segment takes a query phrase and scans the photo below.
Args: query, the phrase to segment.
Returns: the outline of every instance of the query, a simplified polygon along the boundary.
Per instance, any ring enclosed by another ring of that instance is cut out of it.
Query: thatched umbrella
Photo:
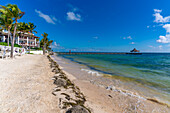
[[[141,52],[135,48],[134,49],[129,52]]]

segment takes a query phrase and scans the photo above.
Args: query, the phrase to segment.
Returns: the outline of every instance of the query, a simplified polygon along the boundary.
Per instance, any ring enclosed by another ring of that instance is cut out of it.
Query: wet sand
[[[122,81],[107,78],[109,77],[97,76],[94,74],[90,74],[85,71],[81,71],[81,69],[85,67],[81,65],[73,63],[68,60],[58,57],[53,57],[65,72],[68,73],[76,78],[73,81],[80,89],[86,97],[87,101],[85,105],[90,107],[94,113],[124,113],[122,112],[130,113],[134,113],[136,112],[141,113],[145,112],[146,113],[166,113],[170,112],[170,108],[165,105],[163,105],[160,103],[155,102],[148,100],[135,92],[131,92],[123,89],[115,85]]]

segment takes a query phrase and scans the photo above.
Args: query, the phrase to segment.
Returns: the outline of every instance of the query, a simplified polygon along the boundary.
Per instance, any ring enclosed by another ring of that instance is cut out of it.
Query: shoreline
[[[148,101],[143,103],[145,104],[148,103],[152,102],[150,103],[159,104],[157,105],[152,105],[155,106],[159,106],[161,109],[160,105],[161,107],[163,104],[163,108],[166,107],[167,107],[167,111],[169,108],[169,106],[168,105],[158,101],[159,100],[157,100],[153,98],[146,98],[142,96],[141,96],[136,93],[129,91],[116,87],[112,86],[113,87],[108,86],[106,89],[106,87],[101,85],[102,84],[96,84],[91,82],[93,81],[84,80],[82,81],[88,82],[93,85],[99,87],[103,88],[105,91],[112,90],[111,94],[112,93],[116,93],[115,92],[120,94],[121,93],[125,95],[123,96],[128,96],[136,98],[138,98],[137,101],[138,99],[144,101]],[[56,57],[58,56],[52,56],[55,61],[61,66],[62,70],[68,74],[69,74],[80,80],[79,77],[75,76],[74,73],[70,73],[68,69],[65,69],[69,67],[62,66],[60,65],[64,65],[60,63],[63,62],[69,64],[69,62],[63,61],[64,60]],[[75,79],[72,81],[76,81]],[[93,77],[95,78],[94,75]],[[97,75],[96,77],[98,77]],[[166,108],[165,109],[166,111]]]
[[[138,95],[136,96],[142,97],[140,98],[145,98],[147,100],[153,101],[161,104],[170,107],[170,101],[168,101],[167,95],[163,97],[160,97],[164,95],[163,94],[161,95],[160,96],[161,92],[157,92],[157,91],[152,89],[152,88],[144,86],[145,85],[140,85],[142,84],[135,81],[137,79],[122,77],[124,76],[117,76],[119,75],[111,76],[115,74],[114,73],[110,73],[103,71],[99,70],[84,63],[73,60],[73,59],[62,56],[57,56],[59,57],[66,62],[73,63],[76,65],[83,65],[86,67],[81,68],[81,71],[85,71],[87,72],[86,74],[96,75],[97,76],[101,76],[108,79],[120,80],[122,85],[118,86],[117,87],[116,85],[117,89],[121,89],[123,93],[124,92],[131,92],[133,96],[134,93]],[[134,88],[129,88],[124,86],[129,86]],[[109,86],[108,85],[108,84],[106,85],[105,83],[105,87]],[[108,82],[110,82],[109,80]]]

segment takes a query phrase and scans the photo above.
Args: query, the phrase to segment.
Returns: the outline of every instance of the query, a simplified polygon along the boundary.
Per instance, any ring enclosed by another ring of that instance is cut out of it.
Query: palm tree
[[[24,37],[25,33],[27,33],[29,30],[29,25],[28,24],[24,22],[22,22],[18,23],[17,31],[18,30],[21,37]]]
[[[21,23],[18,23],[17,30],[19,36],[23,38],[24,38],[25,34],[28,33],[29,29],[29,27],[28,23],[23,22],[19,22]],[[18,44],[19,44],[19,43],[18,42]]]
[[[1,7],[8,11],[9,14],[12,15],[13,20],[14,18],[15,23],[14,24],[14,28],[13,37],[11,43],[11,58],[13,58],[13,51],[15,39],[16,32],[18,21],[18,19],[22,18],[22,16],[26,13],[22,12],[21,11],[18,7],[17,5],[13,4],[8,4],[7,6],[3,6]]]
[[[48,39],[48,37],[47,39],[48,34],[44,32],[44,34],[40,34],[44,37],[43,38],[40,42],[40,45],[43,49],[43,55],[45,55],[45,51],[47,50],[51,50],[50,45],[51,45],[53,41]]]
[[[8,32],[8,39],[7,42],[9,47],[9,40],[10,34],[10,30],[12,26],[13,20],[12,21],[12,16],[8,11],[4,9],[0,9],[0,26],[3,30],[7,30]],[[1,4],[0,6],[2,7]]]
[[[31,34],[31,39],[33,37],[33,33],[37,33],[38,32],[34,30],[36,27],[33,23],[29,22],[29,31]],[[29,48],[29,53],[30,51],[30,46]]]

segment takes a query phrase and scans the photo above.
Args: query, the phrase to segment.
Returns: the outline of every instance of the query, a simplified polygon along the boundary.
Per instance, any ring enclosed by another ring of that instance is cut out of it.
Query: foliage
[[[13,21],[12,16],[6,9],[2,8],[1,10],[0,8],[0,24],[1,32],[3,30],[7,30],[8,32],[8,40],[7,41],[9,46],[9,41],[10,35],[10,33],[11,35],[10,30],[12,26]]]
[[[0,25],[1,29],[9,31],[7,30],[10,29],[12,25],[13,22],[11,14],[6,10],[4,9],[0,9]]]
[[[37,27],[34,25],[34,23],[29,22],[28,26],[29,24],[29,32],[32,33],[37,33],[37,31],[33,30]]]
[[[19,36],[25,36],[23,35],[29,31],[29,25],[28,24],[24,22],[20,22],[19,24],[18,22],[17,31],[19,31]]]
[[[50,51],[51,50],[50,45],[52,44],[53,40],[49,40],[47,36],[48,36],[48,34],[44,32],[45,33],[41,35],[44,37],[40,42],[40,46],[44,49]]]
[[[22,17],[25,13],[20,10],[16,4],[8,4],[7,6],[3,6],[1,5],[2,8],[6,11],[7,11],[7,14],[5,15],[9,14],[14,21],[15,23],[14,24],[14,28],[13,37],[11,41],[11,58],[13,58],[14,43],[15,41],[16,32],[18,21],[18,19],[22,18]]]
[[[42,48],[34,47],[36,48],[30,48],[33,50],[42,50]]]
[[[0,42],[0,45],[7,46],[8,46],[8,44],[5,42]],[[14,44],[14,47],[18,47],[21,48],[21,46],[17,44]],[[10,47],[12,45],[10,44],[9,44]]]

